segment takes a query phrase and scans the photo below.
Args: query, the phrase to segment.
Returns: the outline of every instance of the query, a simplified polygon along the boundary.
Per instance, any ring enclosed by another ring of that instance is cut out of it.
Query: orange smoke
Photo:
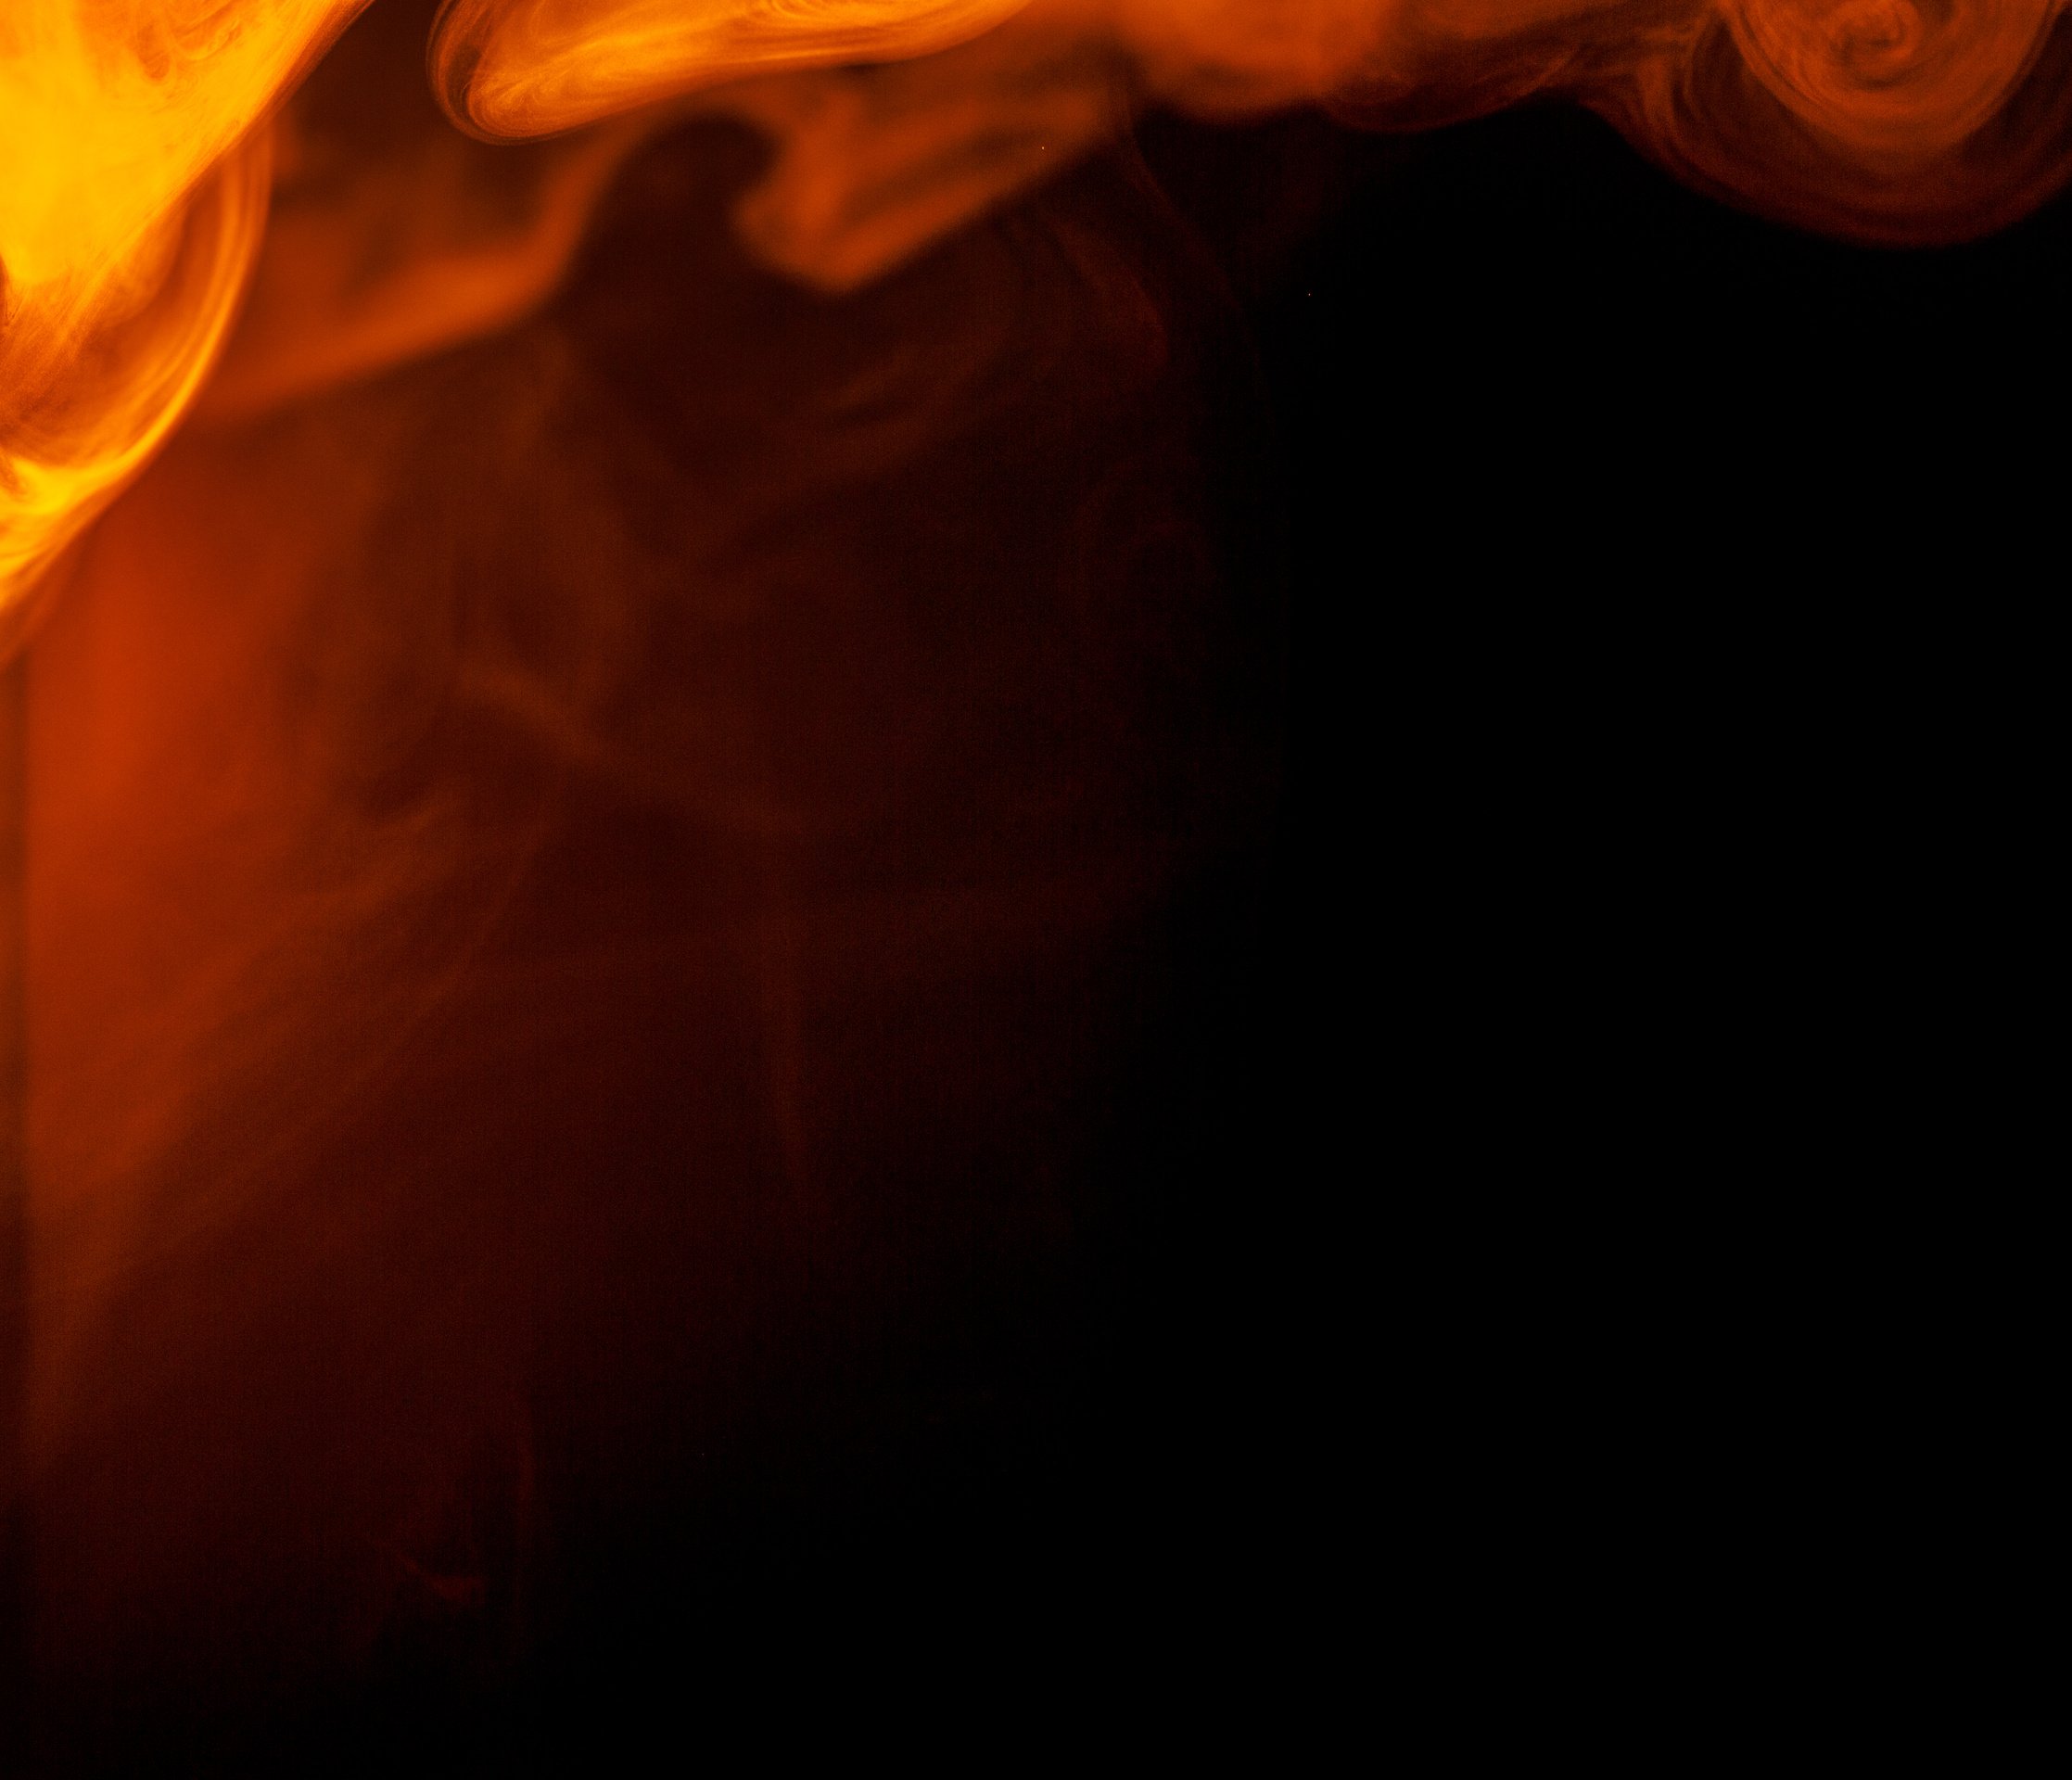
[[[2072,167],[2072,46],[2060,0],[1723,0],[1612,81],[1583,94],[1648,153],[1692,183],[1783,221],[1862,241],[1893,245],[1940,243],[1990,233],[2015,221],[2053,194]]]
[[[18,0],[0,22],[0,614],[149,456],[192,403],[228,333],[264,230],[269,146],[252,128],[365,0]]]
[[[767,0],[718,0],[694,6],[656,0],[453,0],[441,12],[430,52],[434,80],[451,115],[470,128],[493,138],[520,138],[553,133],[748,75],[922,56],[980,35],[1029,4],[1029,0],[808,0],[784,5]]]
[[[2057,0],[448,0],[430,35],[430,70],[439,102],[470,134],[502,142],[578,134],[518,172],[488,172],[454,144],[429,137],[300,202],[304,136],[286,125],[288,208],[224,409],[250,411],[508,324],[553,288],[617,164],[668,103],[723,108],[753,121],[778,144],[777,158],[738,220],[765,261],[813,284],[851,288],[1114,134],[1147,103],[1224,116],[1312,101],[1377,128],[1419,127],[1548,95],[1591,106],[1684,180],[1770,216],[1870,242],[1944,242],[2002,227],[2057,190],[2072,163],[2072,42]],[[149,456],[195,401],[235,319],[265,229],[269,113],[366,0],[21,0],[0,27],[0,611],[19,607],[25,589]]]
[[[907,248],[921,188],[950,221],[996,193],[1004,158],[1019,158],[1028,177],[1088,144],[1136,105],[1163,101],[1212,117],[1319,101],[1347,118],[1394,128],[1467,117],[1535,95],[1560,95],[1598,109],[1648,154],[1692,183],[1781,220],[1872,242],[1936,242],[1987,233],[2020,217],[2063,184],[2072,151],[2072,43],[2060,29],[2062,0],[859,0],[790,6],[736,0],[687,12],[662,0],[451,0],[436,31],[431,59],[443,104],[465,128],[500,139],[551,134],[757,73],[922,57],[991,32],[990,51],[943,57],[909,75],[845,71],[736,101],[813,169],[786,166],[755,231],[792,270],[836,285],[855,282]],[[878,252],[850,238],[819,261],[800,248],[833,211],[893,211]],[[960,180],[972,187],[961,207],[949,196]]]

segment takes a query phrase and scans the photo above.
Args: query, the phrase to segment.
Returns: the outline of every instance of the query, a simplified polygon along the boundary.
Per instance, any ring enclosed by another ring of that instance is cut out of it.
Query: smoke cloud
[[[1417,132],[1543,99],[1590,108],[1679,179],[1765,218],[1867,244],[1951,243],[2013,223],[2072,172],[2072,29],[2060,0],[12,0],[0,22],[0,652],[27,680],[28,1142],[33,1349],[27,1422],[38,1674],[69,1737],[121,1700],[153,1723],[428,1668],[458,1689],[509,1672],[589,1577],[639,1563],[655,1526],[735,1500],[762,1456],[832,1438],[874,1352],[926,1347],[921,1302],[962,1329],[1035,1301],[1102,1205],[1084,1179],[1112,1100],[1173,1012],[1177,924],[1265,846],[1278,772],[1270,518],[1225,423],[1252,409],[1226,292],[1126,144],[1147,111],[1226,121],[1309,106],[1371,131]]]
[[[767,0],[451,0],[427,32],[431,86],[451,121],[489,142],[553,139],[554,146],[492,165],[401,104],[379,122],[311,92],[268,121],[364,0],[30,0],[0,33],[0,597],[10,606],[162,443],[199,395],[229,332],[265,233],[270,155],[278,162],[275,225],[239,358],[219,394],[225,410],[260,406],[507,325],[552,292],[624,155],[671,116],[713,109],[748,121],[776,145],[769,172],[738,207],[743,235],[770,266],[829,289],[852,289],[1116,135],[1149,104],[1226,117],[1309,102],[1378,129],[1420,128],[1545,96],[1593,107],[1680,178],[1763,215],[1859,240],[1894,245],[1955,241],[2004,227],[2057,191],[2072,163],[2072,41],[2060,0],[831,0],[778,6]],[[426,10],[390,3],[383,32]]]

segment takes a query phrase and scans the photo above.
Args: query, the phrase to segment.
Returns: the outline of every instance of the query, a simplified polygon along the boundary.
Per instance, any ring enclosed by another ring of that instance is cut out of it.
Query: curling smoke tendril
[[[1896,245],[1956,241],[2006,226],[2053,195],[2072,167],[2072,44],[2061,0],[447,0],[428,44],[432,86],[447,115],[470,135],[500,143],[552,137],[573,144],[539,174],[534,234],[510,251],[426,261],[375,319],[311,299],[327,249],[311,225],[285,231],[268,264],[300,327],[245,385],[248,401],[283,395],[502,324],[551,287],[617,161],[648,127],[690,108],[731,111],[769,134],[776,154],[737,217],[749,246],[772,266],[826,288],[852,288],[1112,136],[1147,105],[1233,118],[1308,102],[1370,128],[1420,128],[1549,95],[1591,107],[1679,178],[1769,217],[1861,241]],[[11,0],[0,27],[0,647],[19,629],[27,590],[153,453],[197,400],[231,332],[264,242],[275,110],[366,0]]]

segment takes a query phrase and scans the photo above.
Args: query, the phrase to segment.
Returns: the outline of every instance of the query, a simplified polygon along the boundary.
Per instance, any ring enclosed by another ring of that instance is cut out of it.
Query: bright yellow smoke
[[[258,127],[280,95],[366,0],[9,0],[0,22],[0,615],[162,440],[192,401],[226,336],[264,228],[267,156]]]

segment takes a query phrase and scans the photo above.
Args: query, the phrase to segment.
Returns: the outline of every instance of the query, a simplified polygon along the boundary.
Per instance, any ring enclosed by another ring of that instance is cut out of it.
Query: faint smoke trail
[[[24,801],[26,788],[24,675],[19,663],[0,663],[0,1736],[16,1738],[25,1719],[28,1560],[27,1396],[30,1353],[26,1089]]]

